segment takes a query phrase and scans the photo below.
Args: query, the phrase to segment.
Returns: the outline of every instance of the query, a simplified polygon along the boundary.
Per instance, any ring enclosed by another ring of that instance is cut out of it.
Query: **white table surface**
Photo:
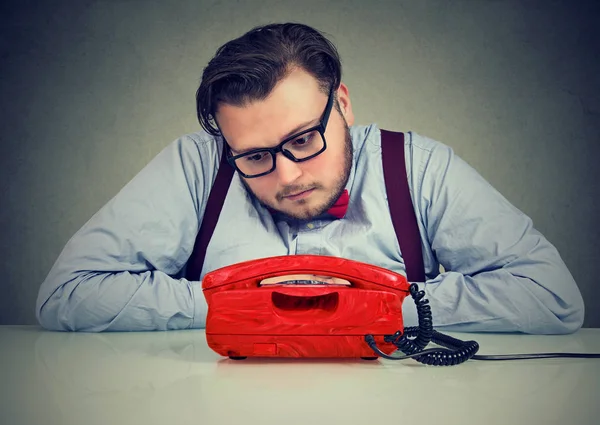
[[[96,334],[49,332],[33,326],[0,326],[0,423],[4,425],[135,424],[262,424],[293,425],[340,424],[546,424],[600,424],[600,359],[548,359],[493,362],[471,360],[461,365],[445,367],[424,366],[413,360],[288,360],[284,359],[235,361],[218,356],[208,348],[203,330],[133,333],[106,333]],[[480,343],[480,354],[497,354],[565,351],[600,353],[600,329],[584,329],[574,335],[544,336],[469,334],[449,333],[460,339],[474,339]]]

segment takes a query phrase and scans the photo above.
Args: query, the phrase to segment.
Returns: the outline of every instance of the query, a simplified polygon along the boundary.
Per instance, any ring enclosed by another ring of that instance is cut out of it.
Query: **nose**
[[[280,153],[276,155],[276,167],[275,171],[278,175],[281,184],[286,185],[290,184],[297,180],[302,174],[302,171],[299,163],[294,162],[284,156],[284,155]]]

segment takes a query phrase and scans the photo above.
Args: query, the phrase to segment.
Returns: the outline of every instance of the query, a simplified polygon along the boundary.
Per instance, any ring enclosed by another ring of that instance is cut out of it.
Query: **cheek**
[[[276,195],[284,188],[278,179],[276,173],[272,173],[272,175],[264,176],[268,178],[261,178],[249,185],[253,193],[263,202],[276,202]],[[310,173],[313,177],[318,176],[318,168],[314,170],[314,174],[304,169],[304,173]],[[307,183],[304,179],[304,177],[301,177],[301,183]]]
[[[264,179],[258,178],[260,179],[251,179],[246,181],[246,183],[251,192],[255,194],[259,199],[264,199],[270,197],[273,193],[274,189],[274,183],[269,183],[268,179]]]
[[[271,194],[272,193],[275,186],[275,183],[270,183],[272,182],[268,181],[272,179],[265,179],[262,181],[257,181],[251,186],[250,186],[254,192],[255,193],[263,196]]]
[[[340,143],[336,143],[333,146],[329,145],[324,153],[315,159],[320,160],[315,165],[314,170],[320,177],[336,178],[343,172],[344,152],[344,146]]]

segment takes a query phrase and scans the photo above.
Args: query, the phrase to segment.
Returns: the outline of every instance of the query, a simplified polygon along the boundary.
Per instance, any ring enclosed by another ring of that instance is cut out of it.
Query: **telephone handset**
[[[209,346],[217,353],[235,359],[258,356],[277,357],[356,357],[374,359],[381,357],[392,359],[391,354],[399,349],[406,354],[401,358],[412,357],[425,364],[459,364],[472,356],[478,351],[478,344],[473,341],[464,342],[435,332],[432,327],[431,311],[423,291],[419,291],[417,285],[409,283],[403,275],[374,265],[337,257],[314,255],[290,255],[251,260],[228,266],[207,273],[202,282],[203,292],[208,304],[206,335]],[[407,295],[412,296],[417,306],[419,326],[403,329],[402,304]],[[447,349],[423,350],[433,339]]]

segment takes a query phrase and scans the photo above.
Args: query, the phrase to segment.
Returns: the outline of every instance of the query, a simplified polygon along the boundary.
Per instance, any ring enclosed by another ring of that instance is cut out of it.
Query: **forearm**
[[[453,331],[476,332],[520,332],[534,334],[561,334],[574,332],[580,328],[583,322],[584,308],[581,295],[571,277],[562,273],[547,275],[544,281],[537,281],[529,277],[518,276],[506,268],[482,272],[474,276],[466,276],[456,272],[446,272],[420,286],[424,290],[431,306],[434,327]],[[418,324],[413,300],[409,299],[404,304],[405,327]]]
[[[160,271],[146,271],[141,273],[120,272],[116,273],[80,273],[58,288],[46,299],[39,300],[39,306],[37,312],[39,322],[46,328],[51,330],[96,332],[105,331],[134,331],[182,329],[204,326],[205,306],[199,282],[192,282],[185,279],[175,279]]]

